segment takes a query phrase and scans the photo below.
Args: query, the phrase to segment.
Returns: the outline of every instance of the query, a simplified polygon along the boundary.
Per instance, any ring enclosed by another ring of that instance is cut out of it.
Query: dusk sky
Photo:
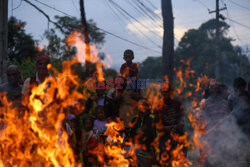
[[[127,19],[124,16],[117,12],[116,8],[107,0],[85,0],[86,12],[87,19],[93,19],[97,24],[97,26],[120,37],[128,39],[140,45],[147,47],[149,49],[142,48],[116,38],[107,34],[105,37],[105,42],[101,50],[110,55],[113,61],[111,66],[117,69],[123,62],[123,51],[128,48],[134,50],[135,54],[135,62],[141,62],[148,56],[161,56],[162,36],[162,24],[160,20],[154,22],[147,17],[140,14],[133,6],[135,0],[112,0],[115,2],[128,12],[135,18],[141,22],[145,26],[143,26],[131,18]],[[209,14],[207,9],[214,10],[215,8],[215,0],[172,0],[174,14],[176,46],[178,46],[178,42],[187,30],[193,28],[197,28],[204,22],[216,16],[213,14]],[[229,17],[226,21],[231,27],[228,35],[234,39],[233,45],[250,46],[250,0],[221,0],[219,5],[223,8],[225,3],[228,9],[221,12],[224,16]],[[48,21],[44,16],[26,2],[22,1],[21,6],[14,10],[13,9],[20,5],[21,0],[9,0],[9,16],[13,15],[19,19],[26,22],[26,31],[34,36],[34,38],[40,41],[40,45],[43,45],[47,43],[43,36],[44,31],[48,28]],[[80,18],[79,0],[39,0],[68,14]],[[141,0],[161,18],[161,13],[160,0]],[[53,19],[55,15],[59,15],[63,16],[64,15],[39,3],[34,0],[30,0],[35,4],[42,9]],[[54,27],[51,23],[49,27]]]

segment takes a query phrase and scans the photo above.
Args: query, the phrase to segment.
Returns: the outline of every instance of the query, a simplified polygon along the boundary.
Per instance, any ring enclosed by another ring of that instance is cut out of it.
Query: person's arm
[[[121,68],[120,66],[120,74],[123,74],[125,68],[125,64],[122,64]]]

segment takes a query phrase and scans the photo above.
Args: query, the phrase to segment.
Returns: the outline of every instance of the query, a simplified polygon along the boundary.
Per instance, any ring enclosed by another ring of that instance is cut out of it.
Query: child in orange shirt
[[[134,77],[137,78],[138,72],[138,68],[137,64],[132,62],[132,61],[134,58],[134,54],[132,50],[129,49],[125,50],[123,59],[127,62],[123,64],[122,65],[120,69],[120,72],[122,76],[122,77],[126,78],[127,77],[132,77],[130,78]]]

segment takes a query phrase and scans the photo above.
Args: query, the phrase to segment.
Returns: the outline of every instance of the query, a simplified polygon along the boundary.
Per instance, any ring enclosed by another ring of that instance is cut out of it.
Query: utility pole
[[[212,13],[216,13],[216,32],[215,47],[216,51],[215,52],[215,78],[217,79],[221,79],[220,70],[220,46],[219,48],[220,40],[220,20],[218,19],[223,18],[225,18],[220,14],[220,10],[221,11],[226,9],[226,7],[220,9],[219,4],[219,0],[216,0],[216,10],[214,11],[209,11],[210,15]]]
[[[8,0],[0,0],[0,84],[4,83],[6,80],[7,60],[7,55],[8,35]]]
[[[86,46],[85,53],[85,63],[87,78],[90,74],[90,46],[89,34],[88,30],[86,17],[84,4],[84,0],[80,0],[80,6],[81,16],[82,28],[82,32],[84,36],[84,42]]]
[[[163,23],[164,32],[163,39],[162,59],[162,73],[164,77],[167,76],[170,84],[174,83],[173,82],[173,73],[174,75],[173,69],[174,63],[173,58],[174,60],[174,21],[172,7],[172,1],[170,0],[161,0],[162,11]]]

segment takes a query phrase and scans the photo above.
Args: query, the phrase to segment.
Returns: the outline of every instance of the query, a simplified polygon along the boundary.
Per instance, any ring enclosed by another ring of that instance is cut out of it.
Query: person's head
[[[235,92],[236,91],[241,91],[245,90],[245,89],[247,85],[246,81],[242,78],[240,77],[239,77],[235,79],[233,84]]]
[[[49,74],[48,71],[47,66],[50,62],[50,58],[47,54],[43,52],[39,52],[36,56],[35,62],[36,64],[37,71],[40,75],[44,75],[45,76]]]
[[[91,117],[86,117],[88,118],[85,118],[84,122],[84,126],[85,130],[90,131],[93,127],[93,121]]]
[[[9,84],[13,86],[18,86],[16,85],[22,84],[22,79],[21,74],[17,66],[15,65],[10,65],[9,67],[8,65],[7,72],[7,79]]]
[[[105,115],[104,110],[102,106],[97,106],[95,112],[96,110],[96,116],[98,120],[103,121],[105,120]]]
[[[217,95],[221,93],[221,82],[220,81],[216,79],[213,79],[210,81],[209,90],[210,95]]]
[[[132,50],[128,49],[124,51],[124,55],[123,58],[126,62],[127,64],[131,64],[133,59],[134,59],[134,54]]]

